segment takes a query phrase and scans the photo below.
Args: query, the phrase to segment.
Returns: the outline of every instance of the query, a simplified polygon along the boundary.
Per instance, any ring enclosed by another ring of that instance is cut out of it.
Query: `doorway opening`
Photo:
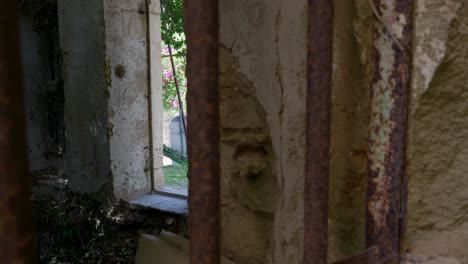
[[[186,139],[186,127],[187,123],[186,114],[186,101],[187,81],[185,72],[186,68],[186,46],[185,35],[183,27],[183,0],[161,0],[161,52],[160,57],[162,89],[162,102],[160,111],[162,112],[162,145],[163,149],[162,164],[162,178],[159,182],[163,182],[163,189],[167,191],[182,191],[182,193],[187,193],[188,185],[188,180],[187,176],[188,168],[187,146]]]

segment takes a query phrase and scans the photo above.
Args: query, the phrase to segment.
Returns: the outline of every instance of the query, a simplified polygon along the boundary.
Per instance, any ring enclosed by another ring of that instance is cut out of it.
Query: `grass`
[[[176,164],[172,166],[167,166],[163,168],[165,185],[175,187],[188,187],[188,180],[187,176],[188,168],[188,160],[184,157],[179,154],[174,150],[164,145],[164,155],[172,159]]]
[[[187,162],[183,162],[173,166],[167,166],[163,168],[165,184],[167,186],[183,187],[187,187],[188,185],[188,180],[187,176],[188,168],[188,164]]]

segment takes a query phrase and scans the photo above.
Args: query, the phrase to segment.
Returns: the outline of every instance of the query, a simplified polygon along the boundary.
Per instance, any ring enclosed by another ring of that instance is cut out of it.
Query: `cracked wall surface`
[[[227,176],[221,178],[222,190],[222,214],[223,234],[225,238],[223,247],[225,256],[235,260],[240,263],[262,263],[266,259],[272,238],[273,223],[277,192],[276,178],[273,165],[274,155],[265,112],[255,96],[255,90],[251,82],[238,69],[238,64],[226,48],[222,48],[220,53],[222,62],[221,67],[220,89],[221,107],[221,163],[222,173]]]
[[[302,254],[303,183],[306,65],[306,1],[272,0],[231,1],[223,0],[221,4],[221,36],[222,174],[224,250],[226,255],[240,263],[300,263]],[[410,100],[407,154],[408,198],[408,214],[404,250],[407,254],[404,263],[467,263],[468,233],[467,150],[468,134],[466,114],[468,110],[466,70],[468,62],[468,4],[461,0],[419,0],[415,3],[412,95]],[[335,260],[364,250],[364,206],[367,170],[367,159],[370,83],[369,77],[371,72],[370,53],[373,12],[367,0],[335,0],[334,55],[330,192],[330,260]],[[250,179],[257,179],[256,171],[266,180],[254,188]],[[261,198],[273,191],[269,201]],[[245,223],[232,219],[248,219]]]
[[[252,1],[221,1],[221,82],[222,158],[223,238],[225,255],[240,263],[302,263],[303,223],[304,146],[306,69],[306,1],[266,1],[256,0]],[[364,181],[366,173],[367,112],[368,92],[365,76],[366,68],[365,64],[366,50],[358,46],[360,42],[366,42],[370,16],[362,1],[342,1],[336,1],[337,13],[335,24],[335,42],[333,102],[331,191],[330,248],[331,260],[357,252],[364,244]],[[260,181],[249,182],[250,174],[260,170]]]
[[[223,202],[223,247],[227,256],[240,263],[295,263],[301,258],[302,244],[303,202],[301,198],[303,191],[303,175],[305,103],[305,60],[306,39],[305,1],[283,1],[245,0],[243,1],[221,1],[221,43],[224,47],[221,58],[222,132],[222,146],[221,153],[223,161],[221,165],[223,176],[222,184]],[[247,223],[231,220],[230,214],[236,214],[228,206],[235,206]],[[234,77],[230,74],[225,74],[226,68],[235,72]],[[240,232],[249,236],[242,237],[233,235]],[[225,157],[230,159],[230,162],[224,161]],[[224,87],[229,83],[232,88]],[[227,138],[233,141],[228,143]]]

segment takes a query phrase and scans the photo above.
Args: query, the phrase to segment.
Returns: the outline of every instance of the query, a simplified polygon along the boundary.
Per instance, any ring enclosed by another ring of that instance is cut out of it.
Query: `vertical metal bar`
[[[0,254],[2,263],[35,263],[33,227],[31,215],[31,182],[28,176],[25,124],[23,88],[21,84],[21,73],[18,26],[18,0],[5,0],[0,9]]]
[[[219,142],[220,138],[219,131],[219,102],[218,79],[218,53],[219,37],[218,0],[186,0],[184,10],[185,27],[187,42],[187,61],[188,93],[187,97],[188,113],[188,130],[189,184],[189,224],[191,244],[190,251],[192,264],[215,264],[220,263],[220,194]]]
[[[308,0],[308,80],[306,102],[306,155],[305,178],[304,255],[304,264],[323,264],[327,263],[328,231],[328,197],[330,132],[331,100],[332,70],[333,30],[333,21],[334,5],[333,0]]]
[[[181,122],[183,126],[183,134],[187,135],[186,134],[187,129],[186,127],[184,110],[183,109],[183,104],[184,106],[180,92],[177,74],[173,57],[171,45],[169,44],[168,43],[168,48],[170,61],[172,69],[174,80],[175,85],[178,99],[179,107],[179,114],[181,117]],[[181,140],[182,144],[182,153],[183,151],[183,140]]]
[[[392,259],[399,254],[399,246],[402,212],[402,199],[404,168],[404,156],[406,140],[408,91],[410,82],[411,47],[412,25],[412,0],[371,0],[371,4],[376,18],[373,31],[373,54],[372,58],[373,68],[371,95],[370,137],[368,158],[369,174],[366,207],[366,242],[368,246],[378,245],[380,251],[379,261]]]

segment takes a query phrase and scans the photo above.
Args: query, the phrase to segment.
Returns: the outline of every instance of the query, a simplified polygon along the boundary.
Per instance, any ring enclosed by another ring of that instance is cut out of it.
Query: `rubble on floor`
[[[126,201],[113,204],[105,204],[85,195],[72,194],[68,189],[66,177],[58,170],[50,169],[34,173],[33,195],[32,196],[40,263],[56,264],[61,263],[134,263],[140,235],[145,234],[157,235],[165,229],[184,237],[188,236],[187,220],[186,216],[179,216],[172,214],[166,214],[159,211],[131,207]]]

